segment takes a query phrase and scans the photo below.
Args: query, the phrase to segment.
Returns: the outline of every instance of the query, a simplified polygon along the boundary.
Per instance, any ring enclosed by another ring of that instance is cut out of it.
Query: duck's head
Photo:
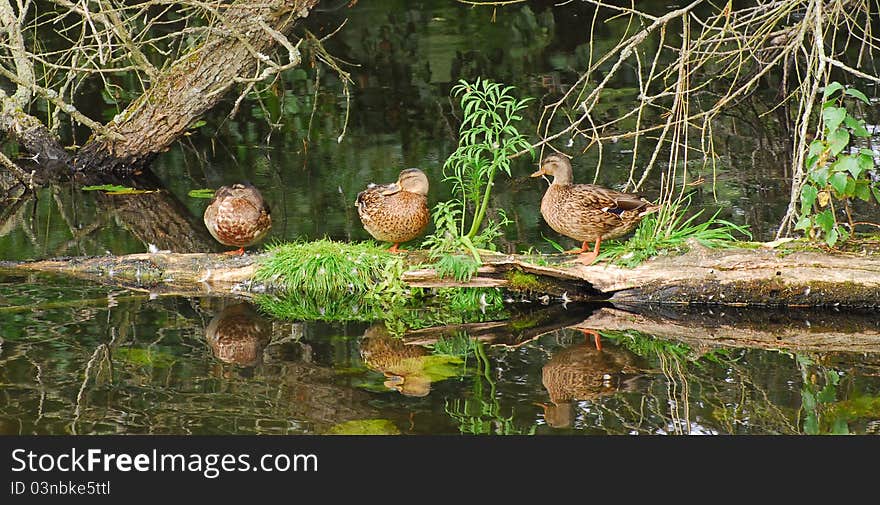
[[[564,184],[571,183],[572,175],[572,167],[569,158],[562,154],[558,153],[553,153],[548,155],[541,161],[539,170],[531,174],[530,177],[538,177],[548,175],[554,177],[554,182]]]
[[[398,180],[396,184],[401,190],[422,195],[427,195],[429,188],[429,182],[427,177],[424,172],[416,168],[412,168],[401,171]]]

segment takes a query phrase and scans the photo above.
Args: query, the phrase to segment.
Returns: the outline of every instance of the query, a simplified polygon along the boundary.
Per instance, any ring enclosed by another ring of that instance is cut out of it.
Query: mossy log
[[[583,266],[564,255],[534,256],[487,254],[483,257],[484,265],[467,283],[439,277],[433,269],[418,269],[405,272],[402,281],[413,287],[502,287],[522,294],[531,299],[585,301],[608,300],[617,303],[694,304],[728,306],[811,307],[823,306],[869,308],[880,306],[880,255],[834,254],[813,251],[785,252],[765,248],[716,250],[694,247],[682,255],[657,257],[634,268],[627,268],[605,263]],[[249,254],[240,257],[209,253],[183,254],[160,252],[115,256],[67,258],[21,263],[0,262],[0,267],[6,270],[60,273],[151,292],[190,295],[239,295],[248,297],[254,293],[271,292],[273,287],[252,282],[257,263],[267,253]],[[415,265],[425,262],[423,256],[411,252],[406,258],[407,263]]]

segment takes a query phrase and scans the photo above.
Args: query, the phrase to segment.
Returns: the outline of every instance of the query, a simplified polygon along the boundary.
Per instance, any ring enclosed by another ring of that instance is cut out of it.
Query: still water
[[[612,307],[512,302],[508,320],[391,336],[382,321],[341,323],[272,320],[242,300],[147,295],[68,279],[0,272],[0,434],[125,433],[242,434],[349,433],[418,434],[749,434],[880,433],[880,338],[876,314],[740,312],[706,308],[697,315],[670,310],[657,319],[666,323],[625,326]],[[582,25],[592,12],[574,2],[555,9],[520,6],[501,10],[493,23],[490,12],[443,1],[361,2],[352,9],[317,12],[308,20],[314,33],[330,33],[348,17],[345,28],[327,42],[328,50],[354,65],[349,124],[341,120],[347,102],[338,78],[327,70],[295,70],[260,104],[227,119],[228,107],[155,161],[154,171],[163,191],[147,195],[108,196],[64,186],[47,187],[0,212],[0,260],[144,252],[150,244],[179,251],[220,250],[199,224],[207,200],[189,197],[188,191],[247,179],[260,188],[272,207],[274,225],[268,242],[318,239],[367,240],[353,206],[354,197],[368,182],[391,182],[404,167],[419,166],[431,177],[430,204],[449,197],[440,170],[456,142],[448,90],[458,79],[485,76],[516,86],[520,96],[547,97],[573,82],[586,47]],[[788,191],[781,162],[786,149],[766,131],[741,129],[749,134],[722,137],[723,161],[717,173],[693,174],[717,183],[694,187],[693,204],[749,227],[756,239],[770,239],[784,210]],[[517,159],[512,178],[499,181],[491,206],[504,209],[511,222],[498,246],[504,252],[553,251],[545,236],[571,247],[544,224],[537,208],[545,183],[528,178],[534,160]],[[606,147],[597,182],[619,187],[632,162],[632,149],[623,142]],[[586,182],[597,174],[595,152],[575,156],[575,177]],[[625,22],[610,20],[603,27],[601,45],[616,42]],[[623,76],[617,85],[624,101],[636,91]],[[438,344],[459,347],[453,356],[438,353]],[[96,98],[92,116],[110,114]],[[536,105],[524,121],[533,125],[539,112]],[[575,143],[568,152],[577,154],[586,146]],[[834,345],[820,345],[827,333]],[[748,333],[753,339],[728,338]]]

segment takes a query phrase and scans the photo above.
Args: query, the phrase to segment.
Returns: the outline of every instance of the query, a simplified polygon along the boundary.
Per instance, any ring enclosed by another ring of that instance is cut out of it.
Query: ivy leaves
[[[852,230],[849,202],[853,199],[880,202],[880,187],[871,180],[870,173],[875,166],[873,150],[861,149],[854,153],[851,145],[854,137],[861,138],[870,136],[863,119],[853,116],[845,103],[854,100],[870,105],[870,101],[864,93],[854,88],[846,87],[838,82],[832,82],[824,89],[821,115],[823,128],[822,137],[811,142],[806,160],[807,178],[800,194],[800,218],[795,226],[795,230],[802,230],[809,236],[815,238],[823,237],[828,247],[833,247],[837,242],[847,240]],[[850,227],[846,228],[838,221],[834,202],[841,202]]]

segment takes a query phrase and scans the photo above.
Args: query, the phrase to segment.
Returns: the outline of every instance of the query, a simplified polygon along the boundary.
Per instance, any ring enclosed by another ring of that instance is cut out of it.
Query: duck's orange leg
[[[407,250],[399,248],[399,243],[395,243],[389,248],[389,252],[394,253],[403,252]]]
[[[581,329],[580,331],[586,336],[593,336],[595,346],[598,351],[602,351],[602,346],[600,338],[600,334],[597,331],[588,329]]]
[[[223,252],[225,253],[222,254],[229,255],[236,255],[240,256],[244,254],[244,252],[245,252],[243,247],[238,248],[240,249]]]
[[[596,259],[598,257],[601,240],[601,238],[597,238],[593,251],[589,253],[585,253],[580,255],[577,261],[585,265],[589,265],[593,263]],[[586,249],[586,242],[584,242],[584,252]]]
[[[577,248],[565,251],[566,254],[578,254],[585,253],[589,249],[588,245],[588,241],[584,241],[581,248]]]

